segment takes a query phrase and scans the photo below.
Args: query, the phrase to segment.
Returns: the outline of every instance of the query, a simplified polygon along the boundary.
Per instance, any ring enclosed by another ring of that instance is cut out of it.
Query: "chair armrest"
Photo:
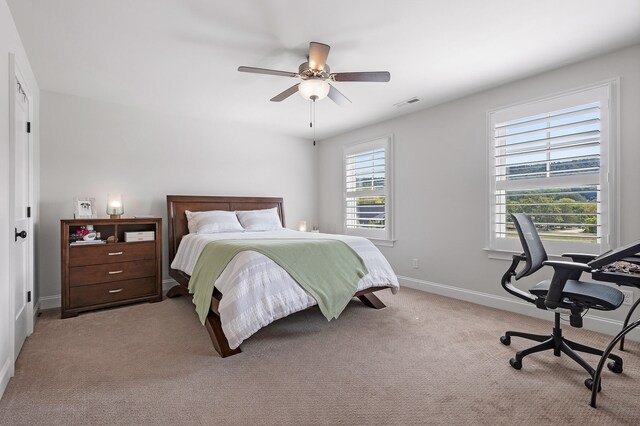
[[[597,255],[584,253],[565,253],[561,255],[563,256],[561,257],[567,257],[571,258],[573,262],[586,263],[590,262],[591,261],[597,257]]]
[[[589,272],[593,269],[589,265],[575,262],[557,261],[546,261],[542,264],[546,266],[551,266],[554,268],[554,272],[545,301],[546,308],[555,309],[561,306],[562,299],[562,294],[567,281],[570,279],[577,279],[574,277],[582,272]]]
[[[511,282],[512,277],[517,275],[516,271],[518,266],[521,261],[526,261],[526,257],[524,254],[512,255],[512,264],[503,276],[501,282],[504,289],[509,293],[517,297],[530,303],[536,304],[537,297],[527,292],[521,290],[515,287]]]
[[[572,271],[591,272],[593,269],[588,265],[584,263],[564,261],[543,261],[543,265],[547,266],[551,266],[555,269],[559,268],[568,270]]]

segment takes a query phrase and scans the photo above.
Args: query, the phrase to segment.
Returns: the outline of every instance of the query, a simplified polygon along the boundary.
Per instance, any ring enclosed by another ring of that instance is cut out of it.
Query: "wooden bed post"
[[[166,296],[168,298],[173,298],[181,296],[190,296],[189,291],[188,293],[188,288],[179,284],[174,286],[169,290],[167,291]]]
[[[205,325],[209,334],[215,349],[220,355],[223,358],[242,352],[240,348],[231,349],[222,328],[219,311],[219,306],[222,295],[215,287],[213,293],[211,300],[211,304],[209,312],[205,321]]]
[[[362,301],[362,303],[369,307],[376,309],[381,309],[386,307],[386,305],[376,296],[372,293],[369,293],[365,294],[361,294],[356,296]]]
[[[231,349],[222,329],[218,311],[219,301],[222,295],[216,289],[212,298],[212,304],[205,322],[205,326],[211,338],[214,348],[219,354],[223,358],[236,354],[241,352],[240,348],[235,349]],[[166,294],[167,298],[174,298],[180,296],[186,296],[191,297],[187,286],[179,284],[171,288]],[[179,273],[181,271],[175,271]]]

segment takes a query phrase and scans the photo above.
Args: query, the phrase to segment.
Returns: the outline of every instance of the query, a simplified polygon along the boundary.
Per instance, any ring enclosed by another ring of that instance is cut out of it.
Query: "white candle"
[[[299,231],[304,232],[308,231],[307,230],[307,225],[305,220],[299,222]]]

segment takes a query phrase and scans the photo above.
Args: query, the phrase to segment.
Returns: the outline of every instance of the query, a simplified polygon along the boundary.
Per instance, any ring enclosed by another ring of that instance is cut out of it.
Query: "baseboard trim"
[[[550,320],[549,313],[534,307],[533,305],[506,297],[486,293],[447,285],[404,276],[397,276],[402,287],[403,286],[426,292],[432,293],[473,303],[542,319]],[[584,318],[584,328],[613,336],[619,333],[622,329],[623,322],[601,317],[595,315],[587,314]],[[627,335],[628,340],[640,341],[640,326]]]
[[[40,311],[40,300],[39,300],[34,304],[33,313],[33,320],[34,328],[38,317],[38,315]]]
[[[34,308],[34,315],[37,315],[38,310],[52,309],[61,307],[61,295],[57,294],[59,295],[45,296],[40,297],[36,304],[36,308]],[[171,279],[164,279],[162,282],[163,291],[167,291],[173,286],[178,284],[175,280]]]
[[[46,296],[41,296],[38,300],[37,305],[40,310],[44,310],[48,309],[59,308],[61,305],[61,296],[59,293],[58,295]]]
[[[12,361],[10,357],[6,359],[6,360],[0,371],[0,399],[1,399],[12,376],[13,376],[12,365]]]

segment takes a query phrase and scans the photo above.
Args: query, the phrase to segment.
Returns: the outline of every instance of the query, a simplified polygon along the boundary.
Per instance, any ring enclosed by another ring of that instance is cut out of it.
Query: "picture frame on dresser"
[[[97,218],[97,211],[94,197],[86,197],[74,197],[74,219],[90,219]]]
[[[73,317],[83,312],[141,302],[158,302],[162,300],[162,218],[127,218],[125,219],[64,219],[60,221],[61,261],[61,318]],[[89,245],[73,245],[70,235],[90,224],[105,240],[116,241],[103,244]],[[124,234],[133,232],[154,233],[154,240],[125,242]]]

